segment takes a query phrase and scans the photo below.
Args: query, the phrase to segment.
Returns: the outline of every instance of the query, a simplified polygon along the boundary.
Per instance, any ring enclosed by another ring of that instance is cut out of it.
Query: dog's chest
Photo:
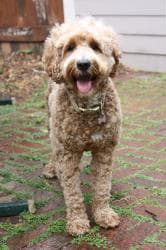
[[[77,115],[73,115],[73,117],[70,113],[70,120],[68,119],[69,115],[64,116],[63,122],[62,120],[60,125],[60,122],[58,126],[62,128],[57,130],[59,130],[57,135],[62,143],[69,149],[90,149],[96,147],[101,147],[106,145],[112,143],[113,134],[115,134],[115,126],[117,129],[117,120],[115,116],[113,116],[113,120],[114,122],[111,121],[109,116],[106,115],[105,120],[101,123],[99,124],[98,120],[99,116],[98,114],[88,116],[88,115],[81,116]]]
[[[104,111],[104,115],[99,112],[85,113],[80,113],[75,111],[70,101],[65,96],[57,95],[58,99],[52,98],[52,103],[50,111],[51,117],[50,127],[52,132],[53,137],[57,139],[56,140],[64,145],[66,149],[71,150],[83,150],[90,149],[96,147],[104,147],[112,143],[117,140],[120,129],[121,121],[120,109],[116,103],[112,103],[112,99],[108,99],[103,110]]]

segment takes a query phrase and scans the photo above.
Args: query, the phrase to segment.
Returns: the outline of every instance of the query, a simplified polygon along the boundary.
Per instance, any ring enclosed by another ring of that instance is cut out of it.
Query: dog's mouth
[[[79,92],[83,93],[87,93],[91,91],[90,90],[92,89],[92,81],[90,80],[86,81],[88,80],[84,81],[86,80],[77,80],[76,83],[77,88]]]
[[[77,90],[81,93],[82,93],[86,94],[90,92],[93,87],[93,83],[96,79],[96,76],[92,76],[89,74],[85,74],[87,75],[81,75],[78,77],[74,79],[76,84]]]

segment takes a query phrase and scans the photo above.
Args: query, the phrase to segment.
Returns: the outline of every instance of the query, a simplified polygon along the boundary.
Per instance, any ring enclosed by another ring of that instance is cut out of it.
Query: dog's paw
[[[113,209],[109,208],[105,208],[103,209],[99,209],[94,212],[94,216],[95,222],[99,225],[104,228],[106,228],[113,227],[111,228],[118,226],[120,222],[120,219],[117,213],[115,213]]]
[[[52,178],[56,177],[56,173],[55,168],[52,164],[53,163],[48,163],[50,164],[45,165],[43,172],[43,175],[47,178],[49,179]]]
[[[88,232],[90,228],[89,222],[88,219],[76,218],[78,219],[69,219],[67,223],[67,229],[68,233],[74,236],[75,235],[82,235]]]

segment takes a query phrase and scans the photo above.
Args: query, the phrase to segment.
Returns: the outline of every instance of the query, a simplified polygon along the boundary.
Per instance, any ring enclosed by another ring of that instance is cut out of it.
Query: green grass
[[[75,236],[71,242],[69,243],[74,244],[78,244],[78,245],[84,242],[91,246],[94,246],[100,249],[102,246],[102,248],[106,248],[108,244],[106,237],[102,236],[99,232],[100,230],[98,226],[97,226],[90,229],[90,232],[80,236]],[[56,220],[47,224],[48,226],[47,230],[46,230],[41,234],[36,237],[31,241],[31,245],[34,245],[42,241],[43,241],[49,237],[53,234],[62,233],[66,233],[66,220],[62,219],[64,218],[60,218]]]
[[[132,246],[129,250],[140,250],[140,247],[136,246]]]
[[[5,169],[0,169],[0,174],[4,179],[5,177],[6,182],[13,181],[15,181],[19,183],[24,184],[37,189],[40,189],[49,191],[54,192],[54,189],[48,182],[45,178],[34,178],[33,180],[25,178],[22,176],[17,175],[12,173],[11,172],[9,168],[7,170],[7,168]]]
[[[5,243],[9,238],[22,234],[35,229],[40,225],[42,224],[44,225],[48,225],[48,231],[51,235],[52,234],[55,232],[61,232],[65,227],[65,221],[63,218],[59,218],[58,220],[49,222],[51,221],[48,220],[53,216],[58,213],[64,212],[65,210],[65,208],[63,207],[59,207],[55,209],[44,214],[36,215],[37,214],[32,214],[28,212],[23,212],[21,215],[21,223],[17,224],[5,223],[1,223],[0,225],[0,229],[2,229],[7,233],[3,236],[2,237],[1,242]]]
[[[0,240],[0,250],[9,250],[8,246]]]
[[[41,234],[33,239],[31,242],[32,245],[34,245],[42,241],[43,241],[52,235],[58,233],[66,233],[66,220],[62,218],[60,218],[54,221],[52,221],[48,223],[48,227],[46,231]]]
[[[162,241],[157,239],[161,232],[156,232],[158,233],[155,233],[146,237],[143,242],[146,243],[156,244],[157,245],[156,248],[157,246],[166,247],[166,241],[164,242]]]
[[[127,195],[127,192],[124,192],[121,191],[117,192],[111,193],[111,199],[112,201],[117,200],[119,200],[123,198]]]
[[[92,202],[92,193],[88,192],[84,193],[84,202],[87,204],[91,204]]]
[[[119,157],[117,158],[115,158],[114,161],[118,163],[120,166],[120,167],[125,169],[131,167],[133,163],[125,160]]]
[[[21,49],[23,50],[19,50],[15,53],[18,54],[32,54],[33,50],[32,52],[32,49]]]
[[[83,155],[87,157],[90,157],[92,155],[91,151],[84,151]]]
[[[44,155],[39,152],[27,152],[25,153],[21,153],[17,154],[18,157],[23,159],[24,160],[40,161],[44,162],[42,163],[47,163],[46,155]]]
[[[160,197],[165,198],[166,198],[166,188],[165,187],[159,188],[155,186],[151,188],[148,189],[152,192],[152,193]]]
[[[81,171],[82,173],[87,174],[91,174],[91,166],[89,165],[86,166],[81,169]]]
[[[13,142],[15,146],[24,141],[41,144],[42,148],[35,148],[25,147],[25,153],[11,153],[9,157],[5,152],[0,152],[0,157],[4,158],[8,158],[3,161],[4,167],[0,169],[1,180],[0,191],[5,196],[11,195],[16,199],[25,199],[32,198],[32,192],[27,191],[31,188],[36,192],[45,190],[51,192],[51,197],[45,197],[36,201],[38,210],[49,203],[53,195],[56,204],[56,198],[63,195],[62,190],[56,190],[52,181],[48,181],[43,178],[36,177],[30,178],[36,171],[40,173],[43,163],[47,163],[49,157],[48,153],[50,148],[48,140],[42,139],[48,134],[47,127],[47,119],[46,102],[44,96],[47,83],[43,81],[40,88],[35,90],[32,95],[24,103],[0,107],[0,127],[1,125],[0,137],[4,140],[15,134],[22,134],[22,136],[16,138]],[[150,180],[154,181],[155,179],[144,174],[144,170],[154,170],[157,176],[158,171],[163,172],[166,170],[159,168],[164,165],[164,160],[160,158],[165,149],[157,150],[152,150],[151,146],[163,140],[163,135],[157,136],[155,140],[150,141],[139,138],[139,134],[156,135],[155,129],[164,124],[164,119],[155,119],[151,114],[159,115],[164,112],[164,105],[158,106],[151,108],[148,102],[150,99],[152,104],[158,101],[166,95],[164,90],[166,74],[160,74],[156,76],[143,79],[133,79],[125,81],[117,86],[122,100],[122,109],[124,109],[124,117],[122,138],[126,142],[119,144],[119,149],[128,149],[128,152],[114,160],[122,170],[128,169],[133,166],[138,169],[134,174],[113,180],[113,183],[126,183],[131,185],[131,190],[114,192],[112,195],[111,203],[116,204],[116,201],[123,199],[133,188],[133,184],[132,179],[136,177],[142,180]],[[56,209],[43,213],[33,215],[27,212],[20,215],[18,224],[13,224],[8,221],[0,224],[0,228],[5,231],[0,240],[0,250],[8,250],[6,241],[12,237],[24,234],[33,230],[38,230],[38,227],[43,226],[44,232],[32,239],[31,244],[34,245],[45,240],[49,237],[55,234],[62,234],[66,235],[66,220],[62,217],[66,207],[59,207]],[[148,243],[158,246],[165,247],[164,242],[158,240],[158,236],[162,231],[166,230],[165,224],[161,221],[155,221],[150,217],[140,215],[134,212],[134,208],[141,204],[150,204],[154,206],[164,208],[164,205],[159,204],[155,199],[159,198],[166,199],[166,188],[157,186],[159,182],[155,182],[156,186],[147,188],[151,196],[138,199],[131,204],[124,207],[113,205],[112,206],[121,217],[132,218],[138,224],[146,222],[154,224],[159,227],[158,233],[150,235],[137,245],[131,247],[130,250],[138,250],[140,245]],[[69,244],[77,244],[86,243],[99,249],[104,247],[108,249],[113,249],[112,245],[105,237],[101,235],[99,227],[93,227],[90,232],[84,235],[75,237]],[[11,182],[15,182],[17,187],[21,184],[28,188],[26,192],[16,190],[6,187]],[[84,195],[84,202],[89,206],[92,201],[92,193],[87,191]],[[91,166],[87,165],[82,169],[81,173],[88,175],[92,174]],[[153,162],[146,164],[139,164],[139,159],[145,159]],[[143,143],[138,147],[127,143],[132,141]],[[87,151],[83,153],[85,158],[91,157],[91,152]],[[84,186],[90,188],[92,184],[86,181],[82,181]],[[35,128],[34,132],[24,131],[23,128]],[[132,110],[131,105],[137,105],[138,111]],[[148,153],[144,156],[139,155],[142,150]],[[125,160],[125,157],[133,157],[133,161]],[[156,161],[156,153],[160,153]],[[142,101],[146,103],[140,107]],[[137,151],[133,153],[130,149]],[[137,187],[141,188],[139,182]],[[153,159],[153,152],[155,156]],[[54,219],[55,215],[57,219]]]
[[[4,106],[0,106],[0,116],[2,120],[2,117],[7,116],[8,116],[12,113],[16,111],[16,106],[14,105],[6,105]]]
[[[32,197],[32,195],[31,194],[26,192],[16,191],[12,189],[7,189],[9,188],[3,187],[1,184],[0,187],[0,192],[2,192],[5,196],[9,195],[13,195],[16,199],[21,200],[31,199]]]
[[[100,249],[102,248],[106,248],[108,245],[108,239],[107,241],[106,237],[102,236],[99,232],[99,227],[97,226],[92,228],[91,228],[90,232],[84,235],[79,236],[75,237],[74,238],[71,242],[73,244],[78,244],[78,245],[84,242],[88,243],[88,245],[93,246],[94,246]]]

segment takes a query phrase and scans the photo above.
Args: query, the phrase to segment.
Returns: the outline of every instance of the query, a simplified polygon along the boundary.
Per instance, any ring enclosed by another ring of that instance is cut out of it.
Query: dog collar
[[[103,109],[105,101],[106,94],[107,88],[106,90],[102,96],[101,97],[100,103],[97,104],[91,107],[85,108],[79,107],[78,105],[74,99],[70,94],[68,89],[66,87],[66,91],[70,101],[74,109],[77,113],[98,113],[99,115],[98,119],[98,123],[99,125],[106,122],[106,117]]]
[[[82,112],[96,112],[100,111],[100,104],[98,105],[93,106],[95,107],[87,108],[83,108],[78,106],[78,109]]]

